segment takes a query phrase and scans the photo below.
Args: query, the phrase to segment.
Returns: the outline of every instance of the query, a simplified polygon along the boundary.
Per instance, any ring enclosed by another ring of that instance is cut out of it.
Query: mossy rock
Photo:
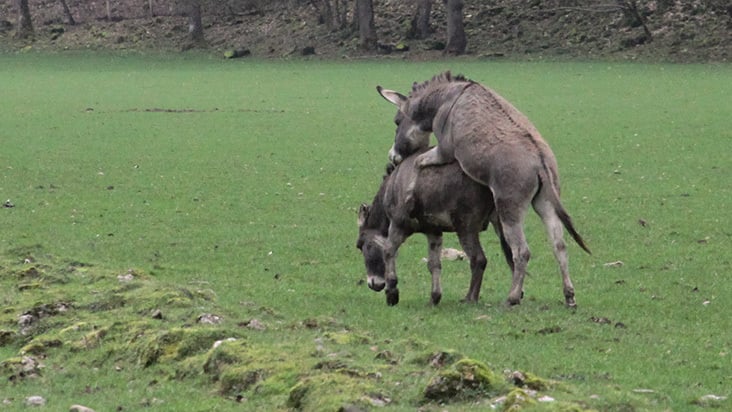
[[[235,395],[246,391],[255,385],[263,381],[267,378],[269,373],[267,370],[256,368],[252,368],[247,365],[228,368],[220,375],[220,392],[225,395]]]
[[[21,348],[20,351],[21,354],[32,354],[34,355],[46,353],[50,348],[55,348],[60,347],[64,344],[61,340],[51,337],[47,337],[43,336],[33,340]]]
[[[318,375],[306,377],[291,388],[287,402],[287,407],[300,411],[312,411],[316,412],[325,411],[338,411],[346,407],[367,409],[372,406],[370,394],[374,393],[375,389],[367,380],[350,377],[339,373],[326,373]]]
[[[233,341],[224,341],[217,347],[210,350],[206,355],[203,365],[203,371],[212,376],[213,380],[217,381],[225,366],[239,363],[243,363],[247,357],[247,354],[250,349],[244,341],[240,340]]]
[[[0,330],[0,347],[8,345],[14,343],[18,337],[18,335],[15,331],[7,330]]]
[[[505,400],[502,405],[502,412],[515,412],[523,410],[524,408],[528,408],[537,404],[537,401],[530,396],[525,390],[519,388],[515,388],[508,393]]]
[[[77,351],[86,350],[98,347],[104,338],[108,333],[110,329],[104,328],[98,328],[86,333],[79,339],[71,343],[70,347],[72,351]]]
[[[441,371],[431,379],[424,392],[424,398],[429,401],[445,402],[451,400],[464,400],[493,395],[506,390],[507,384],[504,378],[487,367],[484,363],[469,358],[465,358],[455,363],[448,369]]]
[[[139,344],[138,351],[138,363],[146,367],[158,362],[162,362],[180,360],[193,355],[204,352],[212,347],[215,341],[225,338],[224,331],[216,329],[202,328],[176,328],[164,331],[148,337]]]
[[[558,382],[542,378],[532,373],[528,372],[521,372],[521,376],[522,378],[520,382],[521,383],[517,382],[517,386],[528,389],[536,391],[543,391],[556,387]]]

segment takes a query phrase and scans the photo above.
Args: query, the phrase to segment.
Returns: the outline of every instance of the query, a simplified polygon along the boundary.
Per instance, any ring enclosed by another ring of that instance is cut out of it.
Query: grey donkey
[[[378,192],[370,205],[362,204],[359,211],[359,234],[357,246],[363,254],[367,275],[367,285],[376,292],[386,289],[387,305],[396,305],[399,300],[395,262],[398,249],[408,237],[415,233],[425,233],[429,244],[428,267],[432,277],[431,304],[436,305],[440,302],[442,295],[441,280],[441,252],[443,232],[456,232],[460,243],[469,259],[472,277],[465,301],[474,302],[478,300],[484,272],[487,262],[479,237],[480,233],[492,222],[500,241],[507,263],[512,266],[511,252],[502,236],[495,212],[492,194],[488,188],[477,183],[464,174],[457,163],[421,169],[413,167],[417,154],[407,158],[384,178]],[[416,179],[416,184],[412,189],[413,201],[406,204],[407,186]]]
[[[472,180],[490,189],[493,196],[498,222],[512,257],[512,285],[506,302],[510,305],[520,304],[523,294],[523,285],[530,253],[522,225],[530,203],[543,221],[562,275],[565,304],[570,307],[576,306],[574,287],[569,275],[567,249],[563,237],[563,226],[584,251],[591,252],[575,228],[569,215],[561,203],[557,162],[553,153],[532,123],[510,103],[494,91],[476,82],[445,72],[419,84],[415,83],[408,97],[394,91],[377,87],[379,94],[399,108],[395,120],[397,128],[394,144],[390,152],[390,158],[394,163],[428,147],[431,132],[435,134],[439,144],[419,155],[414,166],[422,168],[456,162]],[[407,203],[414,201],[414,190],[417,183],[414,179],[407,187]]]

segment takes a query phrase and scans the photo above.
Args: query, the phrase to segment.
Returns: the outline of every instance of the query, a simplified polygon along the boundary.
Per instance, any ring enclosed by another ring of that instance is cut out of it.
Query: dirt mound
[[[588,2],[551,0],[509,0],[488,3],[466,0],[464,12],[469,54],[481,57],[543,58],[550,57],[634,59],[676,61],[729,61],[732,47],[732,8],[724,1],[705,1],[639,0],[636,14],[625,12],[613,3],[587,5]],[[375,4],[375,20],[380,46],[376,51],[359,51],[357,33],[350,24],[329,25],[313,2],[296,1],[248,2],[216,2],[203,0],[203,18],[206,43],[204,50],[221,55],[228,50],[248,50],[252,56],[277,58],[313,54],[327,58],[355,57],[402,52],[410,58],[419,59],[441,56],[446,30],[445,8],[442,2],[435,2],[431,14],[431,37],[420,40],[410,39],[411,20],[414,12],[412,3],[387,0]],[[76,24],[69,25],[58,1],[44,0],[30,4],[36,34],[32,41],[13,40],[16,11],[8,1],[0,5],[0,49],[81,50],[182,51],[191,47],[187,39],[187,20],[178,8],[167,3],[124,0],[111,2],[108,10],[105,2],[67,1]]]

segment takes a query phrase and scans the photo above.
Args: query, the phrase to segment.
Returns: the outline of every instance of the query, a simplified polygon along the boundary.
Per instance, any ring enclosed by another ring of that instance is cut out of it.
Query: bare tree
[[[310,4],[315,8],[319,15],[319,19],[320,23],[324,24],[331,29],[341,29],[347,26],[348,4],[349,0],[310,0]]]
[[[18,28],[14,36],[19,39],[25,39],[29,38],[33,36],[33,29],[31,16],[29,7],[28,0],[16,0],[16,6],[18,10],[18,19],[17,24]]]
[[[418,39],[424,39],[430,36],[430,16],[433,0],[416,0],[416,12],[411,22],[411,26],[407,37]]]
[[[67,22],[67,24],[71,25],[75,25],[75,21],[66,2],[66,0],[60,0],[63,10],[63,12]]]
[[[374,21],[373,4],[373,0],[356,0],[356,9],[358,30],[359,30],[360,47],[366,50],[375,50],[377,45],[377,38]]]
[[[456,55],[465,53],[467,45],[467,39],[464,29],[463,12],[464,0],[443,0],[446,6],[447,12],[447,44],[444,53],[449,54],[456,54]]]
[[[195,44],[204,43],[204,37],[202,20],[201,5],[199,0],[187,0],[187,8],[186,13],[188,17],[189,29],[189,34],[191,42]]]
[[[616,3],[622,11],[629,26],[633,27],[642,26],[643,28],[645,37],[644,42],[650,42],[652,39],[652,34],[647,25],[646,20],[638,8],[637,0],[616,0]]]

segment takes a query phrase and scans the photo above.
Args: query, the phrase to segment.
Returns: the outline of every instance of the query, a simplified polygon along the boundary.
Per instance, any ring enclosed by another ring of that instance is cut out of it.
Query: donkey
[[[583,250],[591,252],[575,228],[569,215],[561,204],[557,162],[551,149],[528,118],[493,90],[459,75],[454,77],[448,71],[420,84],[414,83],[409,96],[377,86],[380,95],[399,108],[395,120],[397,126],[395,141],[388,157],[395,163],[427,147],[431,132],[435,134],[438,144],[417,157],[413,163],[419,168],[457,162],[462,170],[474,181],[490,189],[493,196],[498,224],[512,255],[512,285],[506,302],[510,305],[520,304],[523,292],[523,284],[530,253],[523,229],[523,222],[530,202],[545,225],[562,277],[566,306],[576,307],[574,288],[569,275],[567,251],[563,236],[563,225]],[[416,183],[414,179],[407,184],[405,197],[408,204],[416,194]],[[451,188],[443,185],[442,190],[453,192]]]
[[[385,177],[371,205],[362,204],[359,211],[359,234],[357,245],[364,257],[369,288],[378,292],[386,288],[387,305],[396,305],[399,300],[395,262],[399,247],[408,237],[417,232],[426,234],[429,247],[428,268],[432,276],[431,304],[437,305],[442,298],[440,256],[443,232],[456,232],[460,243],[469,259],[472,277],[465,301],[474,302],[478,300],[484,271],[487,263],[478,235],[492,222],[498,236],[507,262],[511,265],[510,250],[505,242],[497,224],[492,194],[488,188],[478,184],[466,176],[456,163],[419,170],[413,165],[418,156],[412,156],[407,158]],[[413,189],[413,202],[406,203],[406,189],[410,182],[415,182]]]

